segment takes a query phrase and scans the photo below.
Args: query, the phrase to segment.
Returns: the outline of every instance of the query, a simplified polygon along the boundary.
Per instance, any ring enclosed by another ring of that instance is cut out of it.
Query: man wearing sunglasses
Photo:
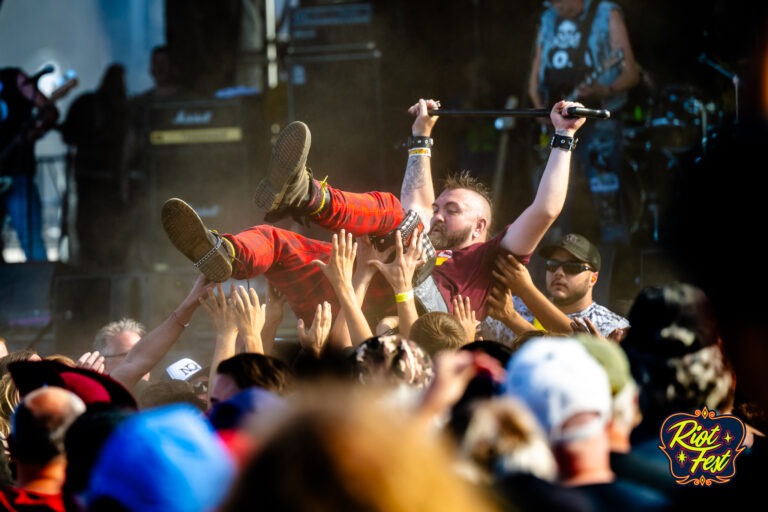
[[[546,291],[553,303],[564,313],[573,319],[589,319],[601,335],[606,337],[618,330],[630,326],[626,319],[593,301],[593,288],[597,281],[601,263],[601,257],[597,248],[586,238],[578,234],[570,233],[550,245],[543,247],[539,253],[546,261]]]

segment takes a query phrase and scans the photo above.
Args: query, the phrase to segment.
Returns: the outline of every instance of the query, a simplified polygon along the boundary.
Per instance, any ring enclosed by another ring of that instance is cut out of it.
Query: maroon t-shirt
[[[499,245],[507,230],[505,229],[496,236],[486,242],[474,244],[462,249],[450,251],[439,251],[438,262],[441,255],[450,256],[441,264],[435,267],[431,274],[448,307],[449,311],[453,313],[452,298],[458,295],[470,298],[471,306],[476,312],[477,319],[482,320],[486,315],[485,310],[486,302],[494,281],[491,273],[497,256],[501,253],[509,253]],[[530,254],[524,256],[514,255],[521,263],[526,264],[530,261]]]

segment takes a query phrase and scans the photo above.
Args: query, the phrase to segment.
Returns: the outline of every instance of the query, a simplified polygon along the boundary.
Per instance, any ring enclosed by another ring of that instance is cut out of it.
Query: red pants
[[[233,264],[233,278],[244,279],[264,274],[271,285],[284,294],[297,317],[303,319],[307,327],[311,324],[318,304],[325,300],[332,304],[334,318],[338,315],[340,307],[332,287],[320,269],[310,263],[313,259],[328,262],[332,244],[307,238],[293,232],[261,224],[235,235],[228,234],[222,235],[233,243],[236,253],[236,260]],[[390,193],[374,192],[359,194],[344,192],[328,187],[332,198],[330,207],[312,220],[322,227],[335,231],[344,229],[356,236],[387,233],[396,228],[404,218],[404,213],[398,199]],[[382,314],[394,305],[392,289],[380,274],[376,274],[365,299],[365,310],[373,314]]]

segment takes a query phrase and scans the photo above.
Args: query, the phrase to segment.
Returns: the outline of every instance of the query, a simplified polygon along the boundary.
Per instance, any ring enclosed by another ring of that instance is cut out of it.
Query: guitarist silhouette
[[[20,68],[2,68],[0,72],[0,133],[0,224],[8,214],[28,261],[45,261],[47,257],[42,237],[42,212],[40,199],[35,179],[35,167],[34,144],[41,137],[55,124],[59,116],[58,110],[37,88],[37,79],[41,76],[42,72],[30,78]]]
[[[542,14],[527,92],[536,108],[543,108],[561,99],[575,100],[594,105],[599,102],[601,107],[617,113],[626,101],[626,91],[637,83],[639,74],[620,9],[614,2],[599,0],[553,0],[550,7]],[[572,174],[573,183],[563,212],[555,225],[565,232],[579,232],[592,239],[607,242],[627,242],[629,234],[620,198],[619,170],[621,161],[621,125],[615,114],[612,119],[588,124],[580,135],[575,155],[581,172]]]

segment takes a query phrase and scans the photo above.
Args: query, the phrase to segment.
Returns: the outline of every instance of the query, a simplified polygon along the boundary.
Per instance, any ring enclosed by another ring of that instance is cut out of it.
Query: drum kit
[[[620,174],[622,185],[622,195],[630,235],[643,237],[649,241],[658,242],[663,234],[664,211],[673,199],[674,187],[684,169],[684,164],[705,154],[709,145],[715,140],[725,121],[724,109],[708,99],[698,87],[688,84],[668,84],[654,97],[647,98],[645,106],[635,106],[634,118],[625,122],[623,137],[622,167]]]

